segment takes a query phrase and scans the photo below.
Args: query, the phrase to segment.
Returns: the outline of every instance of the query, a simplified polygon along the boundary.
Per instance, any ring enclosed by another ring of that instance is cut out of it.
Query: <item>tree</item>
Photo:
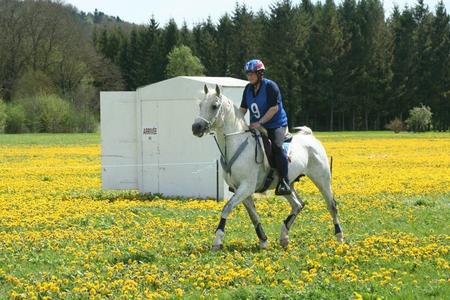
[[[358,75],[354,83],[357,90],[359,100],[355,103],[362,114],[363,121],[362,128],[369,131],[369,120],[371,114],[379,112],[379,104],[384,96],[383,92],[386,90],[389,82],[389,66],[386,62],[387,55],[386,51],[385,36],[386,32],[385,27],[383,6],[379,0],[362,0],[358,5],[357,9],[359,26],[361,33],[360,47],[359,51],[358,63],[356,71]]]
[[[170,19],[168,23],[164,28],[162,35],[162,64],[161,64],[165,69],[168,63],[168,55],[172,50],[174,48],[178,46],[179,44],[179,34],[178,27],[174,19]]]
[[[0,98],[3,98],[7,102],[11,100],[15,83],[15,82],[20,76],[26,66],[26,60],[25,51],[26,47],[25,34],[25,28],[24,24],[26,19],[25,13],[20,2],[16,1],[2,1],[0,4],[0,59],[0,93],[1,91]]]
[[[262,28],[259,23],[256,22],[252,11],[244,4],[241,7],[237,2],[231,18],[233,25],[230,52],[231,56],[230,65],[230,75],[237,78],[244,78],[243,67],[244,65],[249,59],[261,57],[261,53],[260,48],[262,44]]]
[[[194,56],[190,48],[186,46],[182,45],[175,48],[169,53],[168,58],[168,64],[166,70],[166,77],[169,78],[177,76],[202,76],[205,69],[201,63],[198,57]]]
[[[180,30],[180,43],[187,46],[191,48],[193,47],[193,40],[192,33],[189,29],[185,21],[184,21],[182,26]]]
[[[344,53],[343,46],[343,35],[341,30],[338,25],[338,19],[335,5],[332,0],[327,0],[318,14],[317,21],[312,27],[311,38],[313,42],[310,46],[312,54],[312,61],[314,69],[314,73],[313,77],[316,84],[316,89],[315,94],[318,106],[317,106],[329,111],[329,130],[334,130],[334,116],[337,105],[336,101],[337,97],[336,91],[339,89],[341,83],[335,73],[340,59]]]
[[[414,71],[412,75],[412,80],[414,88],[414,97],[412,98],[412,102],[409,107],[418,105],[422,103],[428,104],[431,97],[430,91],[431,79],[432,52],[431,29],[432,16],[428,8],[424,3],[423,0],[419,0],[413,11],[413,15],[415,22],[416,29],[414,33],[414,51],[415,49],[414,58]]]
[[[218,46],[217,54],[220,59],[218,63],[219,70],[221,76],[231,76],[231,44],[233,25],[231,20],[228,14],[226,14],[219,19],[219,23],[217,27],[217,48]]]
[[[138,86],[146,85],[163,79],[163,73],[164,69],[163,66],[164,60],[161,51],[161,30],[159,29],[159,25],[153,17],[152,17],[149,24],[140,30],[138,42],[139,54],[139,62],[137,74]]]
[[[217,30],[213,23],[211,18],[209,17],[206,22],[201,23],[193,28],[193,35],[194,39],[195,51],[196,55],[198,56],[205,67],[207,76],[219,76],[221,73],[219,62],[221,58],[218,54],[217,34]]]
[[[391,111],[391,115],[399,116],[400,120],[403,120],[407,113],[407,108],[410,107],[410,102],[414,95],[414,88],[411,75],[414,71],[414,57],[415,53],[414,38],[415,23],[411,9],[405,9],[401,14],[398,7],[394,7],[393,13],[391,17],[388,21],[388,24],[392,41],[392,60],[391,69],[393,73],[392,82],[391,81],[392,92],[390,97],[391,103],[387,108]]]
[[[288,115],[289,125],[292,126],[296,117],[300,111],[300,83],[299,70],[301,57],[299,53],[305,42],[308,32],[308,28],[301,22],[298,9],[293,6],[290,0],[283,0],[271,6],[269,17],[264,31],[265,43],[263,59],[266,63],[267,67],[267,74],[279,84],[282,92],[283,101]]]
[[[133,77],[132,72],[132,64],[129,52],[129,44],[127,39],[123,39],[121,43],[119,52],[118,57],[118,61],[117,63],[119,67],[124,81],[126,86],[127,90],[131,90],[134,85]]]
[[[439,1],[436,10],[435,16],[431,23],[431,34],[430,38],[431,42],[430,73],[430,84],[429,88],[431,96],[429,104],[435,113],[434,120],[434,128],[440,130],[448,130],[450,126],[450,40],[450,17],[446,12],[443,2]]]
[[[139,72],[138,69],[141,63],[140,58],[141,58],[140,53],[138,37],[138,32],[135,27],[131,32],[127,50],[128,54],[128,64],[129,72],[128,77],[129,79],[130,89],[136,89],[139,85],[139,81],[138,76]]]
[[[355,0],[344,0],[340,5],[338,9],[338,16],[339,24],[341,28],[343,37],[343,55],[339,61],[337,68],[337,72],[342,84],[339,89],[340,98],[341,122],[341,126],[342,130],[349,129],[356,130],[357,126],[357,120],[359,93],[355,85],[350,83],[355,83],[360,75],[359,72],[364,49],[362,49],[362,36],[360,26],[360,20],[357,9],[357,4]],[[351,121],[346,123],[345,117],[351,114]]]

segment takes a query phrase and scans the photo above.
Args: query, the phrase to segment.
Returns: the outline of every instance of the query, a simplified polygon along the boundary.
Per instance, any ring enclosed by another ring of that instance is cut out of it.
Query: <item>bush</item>
[[[50,132],[54,133],[61,132],[70,132],[74,131],[71,122],[71,117],[74,113],[73,105],[67,101],[56,95],[40,95],[38,96],[28,97],[17,100],[17,103],[23,106],[26,118],[25,122],[26,126],[30,132]]]
[[[405,130],[405,126],[403,122],[398,118],[396,118],[392,120],[387,124],[385,126],[386,129],[392,130],[396,133],[398,133],[402,130]]]
[[[49,132],[53,133],[70,132],[96,132],[98,128],[98,121],[94,114],[86,108],[84,110],[80,111],[70,102],[61,98],[56,95],[39,95],[41,96],[28,97],[20,99],[16,101],[23,111],[25,116],[24,121],[25,127],[22,131],[26,130],[32,132]],[[18,110],[13,112],[14,113],[19,114]]]
[[[413,131],[416,132],[422,132],[430,129],[430,127],[432,119],[432,113],[430,107],[422,105],[421,103],[421,107],[415,107],[409,111],[409,118],[405,121],[408,126],[408,129]]]
[[[90,112],[75,112],[71,119],[71,123],[73,124],[74,128],[77,132],[89,133],[96,132],[98,128],[98,122],[95,116]]]
[[[5,128],[7,115],[6,112],[6,104],[2,101],[4,100],[0,99],[0,133],[3,133]]]
[[[41,127],[40,122],[40,116],[42,112],[42,108],[39,100],[39,96],[32,96],[34,97],[28,97],[22,98],[15,100],[17,104],[22,106],[25,112],[25,126],[29,132],[39,132]]]
[[[71,116],[75,113],[70,103],[62,99],[55,95],[50,95],[48,96],[42,96],[38,98],[38,102],[41,108],[41,112],[39,117],[40,121],[40,132],[50,132],[54,133],[65,132],[71,132],[75,131],[73,124],[71,124]]]
[[[8,105],[7,106],[7,114],[5,131],[8,133],[21,133],[26,132],[28,131],[25,124],[26,119],[26,115],[25,110],[22,105],[16,103],[12,103]]]

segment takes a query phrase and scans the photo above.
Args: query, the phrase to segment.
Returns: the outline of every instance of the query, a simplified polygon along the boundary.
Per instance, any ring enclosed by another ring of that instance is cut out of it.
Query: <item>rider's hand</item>
[[[258,122],[256,122],[249,125],[250,129],[256,129],[260,127],[262,125]]]

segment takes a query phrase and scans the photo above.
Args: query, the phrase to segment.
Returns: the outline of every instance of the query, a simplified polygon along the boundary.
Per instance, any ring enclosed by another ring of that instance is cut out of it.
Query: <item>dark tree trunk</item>
[[[365,130],[367,131],[369,130],[368,117],[368,112],[366,107],[364,115],[365,121]]]
[[[355,122],[356,114],[354,109],[353,108],[352,121],[352,129],[354,132],[355,128]]]
[[[331,103],[330,114],[330,131],[333,131],[334,114],[334,105],[335,104]]]

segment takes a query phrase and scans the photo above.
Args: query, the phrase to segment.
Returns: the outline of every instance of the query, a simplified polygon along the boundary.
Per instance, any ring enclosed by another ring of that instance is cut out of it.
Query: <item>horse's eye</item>
[[[213,104],[212,107],[214,110],[218,109],[219,106],[217,104]]]

